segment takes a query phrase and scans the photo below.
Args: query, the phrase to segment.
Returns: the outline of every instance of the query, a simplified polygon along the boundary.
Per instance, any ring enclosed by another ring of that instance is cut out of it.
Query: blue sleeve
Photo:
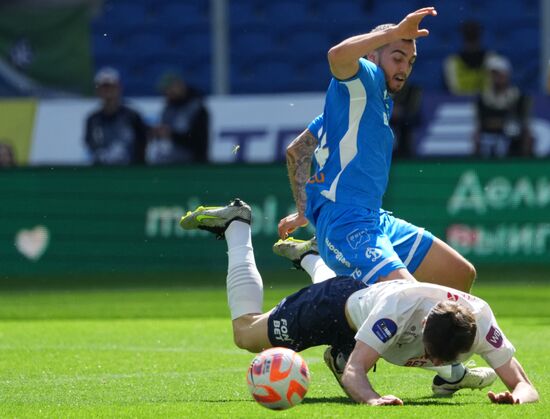
[[[359,61],[360,68],[357,75],[366,86],[369,87],[375,86],[378,87],[381,83],[385,83],[385,79],[384,74],[382,69],[372,62],[366,59],[362,58]]]
[[[319,139],[319,133],[323,125],[323,114],[319,114],[308,126],[308,129],[314,136],[318,141]]]

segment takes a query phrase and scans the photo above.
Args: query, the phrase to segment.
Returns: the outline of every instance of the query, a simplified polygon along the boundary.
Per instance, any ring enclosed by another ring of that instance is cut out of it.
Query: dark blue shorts
[[[345,316],[345,305],[349,296],[359,290],[369,286],[350,277],[336,277],[331,279],[306,287],[282,300],[271,313],[268,320],[268,337],[273,346],[280,346],[299,351],[315,346],[324,345],[331,345],[338,348],[351,347],[355,345],[355,332],[350,328]]]

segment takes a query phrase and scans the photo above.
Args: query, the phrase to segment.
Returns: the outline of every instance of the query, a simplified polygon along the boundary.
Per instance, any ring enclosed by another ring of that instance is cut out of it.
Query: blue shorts
[[[399,268],[406,268],[409,272],[414,273],[427,254],[435,237],[429,232],[400,219],[393,217],[389,212],[382,210],[370,210],[363,208],[327,202],[320,209],[316,217],[309,216],[315,226],[320,255],[328,266],[338,275],[346,275],[370,284],[375,283],[380,278]]]
[[[355,292],[369,286],[350,277],[336,277],[331,279],[306,287],[282,300],[272,311],[268,320],[268,337],[273,346],[280,346],[299,351],[315,346],[324,345],[329,345],[351,351],[355,344],[355,332],[350,328],[345,315],[345,305],[349,296]]]

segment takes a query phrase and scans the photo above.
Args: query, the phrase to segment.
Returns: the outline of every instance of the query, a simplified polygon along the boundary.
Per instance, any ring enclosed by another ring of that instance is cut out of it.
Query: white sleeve
[[[376,304],[356,333],[355,339],[360,341],[368,345],[374,349],[380,354],[384,353],[386,349],[392,345],[396,338],[403,330],[402,324],[403,314],[397,309],[399,302],[399,297],[392,295]]]
[[[515,352],[515,348],[500,329],[492,312],[487,304],[478,315],[477,320],[478,334],[476,347],[474,352],[478,354],[494,369],[503,365],[512,358]]]

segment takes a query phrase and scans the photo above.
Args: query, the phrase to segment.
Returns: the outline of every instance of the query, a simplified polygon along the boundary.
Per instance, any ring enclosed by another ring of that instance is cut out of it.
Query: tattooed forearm
[[[311,163],[314,150],[317,146],[317,140],[307,128],[287,147],[287,166],[291,188],[296,205],[298,213],[302,215],[305,213],[306,203],[307,199],[305,189],[306,183],[310,176]]]

